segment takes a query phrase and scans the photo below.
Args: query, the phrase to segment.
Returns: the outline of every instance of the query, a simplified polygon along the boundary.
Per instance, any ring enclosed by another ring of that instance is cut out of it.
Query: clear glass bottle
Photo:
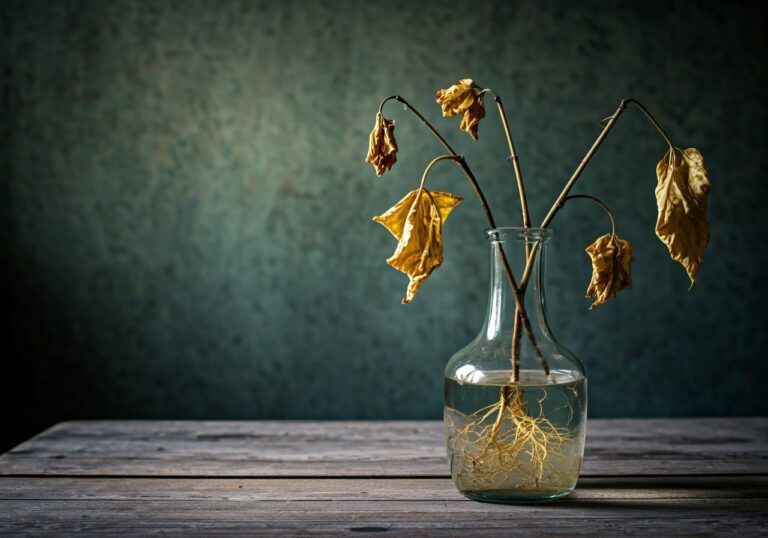
[[[490,247],[490,291],[485,321],[477,337],[450,359],[445,370],[445,399],[444,416],[448,454],[453,481],[461,493],[473,500],[508,503],[545,501],[561,498],[573,491],[578,478],[584,447],[587,405],[587,387],[585,370],[578,358],[554,338],[547,319],[544,280],[547,244],[552,233],[547,229],[498,228],[485,231]],[[528,323],[519,322],[519,350],[515,367],[512,348],[516,311],[515,296],[505,267],[507,263],[518,285],[522,282],[528,256],[532,259],[523,301]]]

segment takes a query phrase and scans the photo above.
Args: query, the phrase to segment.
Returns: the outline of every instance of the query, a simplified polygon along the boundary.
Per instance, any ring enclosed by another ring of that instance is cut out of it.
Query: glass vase
[[[535,502],[559,499],[572,492],[578,479],[585,439],[587,400],[587,383],[584,367],[576,356],[556,340],[549,325],[546,309],[545,280],[546,253],[551,234],[547,229],[498,228],[485,231],[490,251],[490,288],[485,320],[476,338],[452,357],[446,366],[444,386],[445,394],[444,418],[450,469],[454,483],[461,493],[473,500],[506,503]],[[520,309],[510,282],[510,274],[521,291]]]

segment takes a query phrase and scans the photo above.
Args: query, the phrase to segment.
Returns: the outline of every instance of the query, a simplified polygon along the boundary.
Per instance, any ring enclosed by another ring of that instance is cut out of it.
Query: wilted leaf
[[[698,149],[690,148],[685,150],[670,150],[657,165],[657,174],[658,182],[655,191],[658,209],[658,217],[656,225],[656,234],[667,246],[673,260],[678,261],[685,269],[691,281],[691,289],[696,281],[696,276],[703,259],[703,254],[709,240],[710,232],[706,217],[707,195],[710,189],[710,184],[703,162],[703,157]]]
[[[436,95],[436,102],[441,105],[444,118],[463,114],[459,129],[468,133],[474,140],[478,140],[478,122],[486,115],[483,101],[482,90],[472,79],[462,79],[456,84],[445,90],[437,90]]]
[[[443,261],[442,226],[450,213],[463,199],[446,192],[422,190],[418,201],[417,197],[419,189],[412,191],[386,212],[372,219],[382,224],[397,238],[398,244],[394,254],[387,260],[388,264],[409,276],[410,280],[405,297],[401,300],[403,304],[410,302],[417,292],[420,286]]]
[[[600,237],[592,244],[585,249],[591,260],[593,269],[592,277],[586,293],[586,297],[595,299],[590,309],[605,303],[609,299],[615,296],[619,291],[631,287],[631,263],[633,259],[631,244],[627,241],[619,238],[613,234],[607,234]]]
[[[394,135],[395,121],[383,117],[382,113],[377,113],[375,123],[369,137],[369,148],[365,161],[373,165],[376,172],[377,176],[381,176],[384,172],[390,170],[397,160],[397,154],[398,148]]]

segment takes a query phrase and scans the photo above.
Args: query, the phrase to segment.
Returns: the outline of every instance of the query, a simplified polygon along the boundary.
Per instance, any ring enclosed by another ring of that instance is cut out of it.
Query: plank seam
[[[335,480],[356,480],[399,479],[418,480],[451,479],[451,475],[306,475],[244,475],[222,474],[215,475],[177,474],[156,475],[148,474],[39,474],[15,473],[13,474],[0,474],[0,478],[57,478],[68,479],[72,478],[85,479],[147,479],[170,480],[188,479],[203,480],[207,479],[216,480],[222,479],[245,480],[251,479],[258,480],[266,479],[273,480],[320,480],[324,479]],[[727,478],[768,477],[768,473],[758,472],[760,473],[731,473],[677,474],[670,473],[660,474],[581,474],[579,479],[622,478],[640,479],[647,478]]]

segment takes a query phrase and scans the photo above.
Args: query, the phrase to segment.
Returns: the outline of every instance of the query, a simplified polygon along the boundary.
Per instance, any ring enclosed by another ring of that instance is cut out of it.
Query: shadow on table
[[[753,488],[765,491],[768,487],[768,476],[742,475],[715,475],[709,476],[701,475],[699,476],[654,476],[632,477],[583,477],[579,480],[576,492],[581,489],[600,490],[604,489],[627,490],[702,490],[706,491],[717,490],[736,492],[735,490],[741,491],[745,488],[749,489]]]
[[[620,477],[582,478],[573,494],[567,498],[546,506],[563,509],[616,508],[641,511],[709,511],[727,507],[733,508],[735,503],[759,500],[764,505],[768,505],[768,477],[756,476],[718,476],[674,477]],[[748,509],[747,505],[741,508]]]

